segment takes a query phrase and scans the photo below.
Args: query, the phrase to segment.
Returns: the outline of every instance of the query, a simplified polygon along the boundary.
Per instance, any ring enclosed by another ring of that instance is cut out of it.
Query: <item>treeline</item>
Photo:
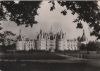
[[[8,50],[15,50],[16,48],[16,44],[11,44],[13,45],[6,45],[8,46],[2,45],[0,45],[0,51],[2,52],[6,52]]]
[[[80,51],[81,50],[86,51],[96,51],[100,50],[99,46],[100,48],[100,43],[99,42],[95,42],[91,41],[87,44],[80,43],[82,44],[79,46]]]

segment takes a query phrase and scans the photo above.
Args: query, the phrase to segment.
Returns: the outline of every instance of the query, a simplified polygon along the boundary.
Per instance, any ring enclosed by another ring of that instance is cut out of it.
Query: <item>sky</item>
[[[2,31],[8,30],[13,32],[18,35],[19,33],[20,28],[22,32],[21,34],[26,37],[33,39],[35,39],[41,28],[44,32],[49,32],[51,31],[51,27],[52,27],[52,31],[55,33],[61,30],[63,30],[64,34],[66,31],[66,37],[69,38],[74,39],[72,38],[77,38],[78,36],[82,36],[83,31],[81,30],[83,29],[76,29],[76,23],[73,22],[73,21],[77,16],[77,14],[73,15],[72,15],[70,10],[67,10],[67,15],[65,16],[60,13],[62,10],[66,9],[66,7],[62,7],[58,4],[57,3],[56,1],[55,4],[56,2],[55,6],[56,8],[52,11],[50,11],[51,4],[48,4],[48,1],[43,1],[40,6],[41,8],[38,9],[38,11],[39,15],[35,17],[35,20],[39,22],[38,23],[33,25],[32,29],[31,27],[27,27],[27,29],[24,25],[22,26],[17,26],[15,22],[11,21],[1,21],[2,24],[1,25],[3,28],[4,29],[0,31],[0,32],[4,32]],[[89,31],[90,28],[88,26],[86,22],[81,22],[83,23],[83,27],[85,31],[86,37],[88,40],[95,40],[95,37],[93,36],[91,37],[89,33],[90,33],[90,29]],[[97,3],[100,5],[100,2]]]

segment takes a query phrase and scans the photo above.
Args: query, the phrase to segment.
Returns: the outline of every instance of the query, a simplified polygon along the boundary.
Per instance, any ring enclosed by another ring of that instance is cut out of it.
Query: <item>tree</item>
[[[93,32],[92,30],[91,35],[94,35],[98,37],[99,40],[100,36],[100,32],[99,34],[100,30],[100,24],[99,26],[100,20],[100,9],[98,5],[98,1],[58,1],[58,2],[62,7],[66,6],[66,8],[67,10],[66,10],[61,11],[61,12],[63,15],[67,15],[67,11],[68,10],[69,10],[71,10],[73,15],[76,13],[78,14],[78,17],[72,22],[76,22],[77,23],[77,27],[75,28],[83,28],[82,22],[81,21],[87,22],[90,28],[93,28]],[[51,10],[51,11],[55,9],[55,2],[53,1],[48,2],[53,4],[50,10]]]
[[[87,44],[81,44],[80,49],[81,50],[91,51],[95,51],[98,50],[99,47],[96,42],[91,42],[91,41]]]
[[[0,43],[3,44],[4,40],[4,34],[1,34],[0,32]]]
[[[31,27],[34,23],[38,23],[35,21],[35,15],[37,15],[37,9],[38,9],[41,2],[42,1],[21,1],[17,4],[13,1],[1,1],[0,4],[1,2],[0,13],[0,20],[6,19],[6,15],[8,15],[9,16],[11,21],[14,21],[18,24],[16,25],[26,24],[26,26],[30,25]],[[4,11],[4,7],[5,9],[8,11]]]
[[[5,32],[1,34],[0,32],[0,43],[3,45],[5,45],[5,42],[6,40],[15,42],[16,41],[13,37],[17,34],[12,33],[14,32],[8,31],[3,31]]]
[[[16,39],[12,38],[17,34],[12,33],[14,32],[8,31],[4,31],[4,33],[2,35],[0,32],[0,43],[2,43],[1,47],[0,45],[0,49],[1,51],[5,51],[9,49],[11,49],[9,50],[15,49],[15,45]]]
[[[82,21],[83,21],[87,22],[90,27],[93,28],[93,33],[92,31],[91,35],[94,35],[98,37],[99,39],[100,37],[100,32],[99,34],[100,28],[100,24],[99,26],[100,17],[99,19],[100,14],[99,7],[97,3],[97,1],[56,1],[62,6],[66,6],[66,9],[71,10],[73,15],[76,13],[78,14],[78,17],[72,22],[77,22],[77,28],[83,28],[81,20]],[[9,14],[10,12],[10,20],[15,21],[18,25],[22,24],[26,24],[26,26],[33,26],[34,23],[36,23],[35,18],[35,17],[37,14],[37,9],[38,9],[41,2],[42,1],[20,1],[17,5],[15,2],[11,1],[1,1],[0,4],[0,19],[3,20],[1,19],[6,19],[5,15]],[[50,9],[51,11],[55,9],[55,1],[50,1],[48,2],[53,4],[52,5]],[[60,12],[64,15],[67,15],[67,10],[64,10]],[[5,7],[7,11],[5,13],[4,11],[4,7]]]
[[[4,31],[4,34],[5,36],[10,35],[14,36],[16,35],[12,32],[10,31]]]
[[[95,51],[99,48],[97,44],[94,42],[89,42],[86,46],[87,51]]]
[[[86,51],[87,49],[86,48],[86,44],[81,44],[79,47],[80,50],[82,50]]]
[[[14,43],[16,41],[13,37],[17,34],[12,33],[14,32],[8,31],[4,31],[4,44],[5,46],[5,42],[9,45],[11,45],[11,41]]]

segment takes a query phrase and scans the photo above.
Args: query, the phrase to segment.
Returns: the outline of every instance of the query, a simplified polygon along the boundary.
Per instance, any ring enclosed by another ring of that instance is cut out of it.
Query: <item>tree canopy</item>
[[[92,31],[91,35],[94,35],[98,37],[99,39],[100,37],[100,32],[99,34],[100,28],[100,24],[99,26],[100,17],[99,19],[100,13],[98,3],[97,1],[57,1],[59,5],[63,7],[64,6],[66,6],[66,9],[71,10],[73,15],[76,13],[78,14],[78,17],[72,22],[76,22],[77,24],[77,28],[83,28],[81,20],[82,21],[87,22],[90,27],[93,28],[93,33]],[[39,7],[41,3],[41,1],[20,1],[17,5],[15,2],[11,1],[0,1],[0,20],[6,19],[6,15],[9,15],[10,16],[10,20],[15,21],[18,25],[25,24],[27,25],[25,26],[33,26],[34,23],[38,23],[35,21],[35,17],[37,14],[37,10]],[[49,1],[49,3],[52,3],[52,8],[51,6],[50,11],[54,10],[55,8],[55,1]],[[67,10],[64,10],[60,12],[62,13],[60,14],[67,15]],[[7,11],[5,13],[4,9],[4,7]]]
[[[62,1],[58,1],[58,3],[62,6],[67,6],[65,7],[69,10],[71,10],[73,15],[76,13],[78,14],[78,17],[72,22],[77,22],[77,28],[83,28],[81,21],[87,22],[90,28],[93,28],[93,33],[92,31],[91,35],[95,35],[99,37],[100,38],[99,34],[100,35],[99,33],[100,29],[99,20],[100,22],[100,16],[99,18],[100,14],[98,3],[97,1],[65,1],[67,2]],[[65,13],[68,13],[64,11],[65,12],[61,12],[65,15]]]
[[[97,43],[95,42],[90,42],[87,44],[81,44],[79,48],[81,49],[79,50],[84,50],[91,51],[95,51],[99,49],[99,47]]]
[[[37,15],[37,9],[38,9],[41,2],[42,1],[21,1],[17,4],[13,1],[1,1],[0,4],[1,2],[0,12],[1,10],[0,16],[0,20],[5,19],[6,19],[6,15],[9,15],[11,21],[15,21],[17,24],[18,25],[26,24],[26,26],[31,25],[29,26],[33,26],[34,23],[38,23],[35,21],[35,15]],[[4,7],[5,9],[8,11],[4,11]]]

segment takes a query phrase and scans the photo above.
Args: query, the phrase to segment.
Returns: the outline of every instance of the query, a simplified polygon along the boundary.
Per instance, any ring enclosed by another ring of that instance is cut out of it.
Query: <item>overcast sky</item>
[[[17,26],[16,23],[15,23],[11,21],[1,21],[3,28],[4,29],[0,31],[3,32],[5,30],[9,30],[17,34],[19,34],[19,29],[23,30],[22,31],[22,35],[24,35],[26,37],[32,38],[34,39],[39,32],[40,30],[41,29],[46,32],[50,32],[51,30],[50,28],[52,27],[53,32],[56,33],[58,31],[63,30],[64,34],[66,31],[66,37],[69,38],[77,38],[78,36],[82,36],[82,32],[83,34],[82,30],[78,29],[76,29],[76,23],[73,23],[73,21],[77,16],[77,14],[73,15],[72,15],[70,10],[67,10],[67,12],[68,12],[66,16],[62,15],[60,12],[65,9],[66,9],[66,7],[62,7],[58,5],[60,4],[57,4],[57,1],[55,5],[56,7],[57,8],[52,11],[50,11],[50,6],[52,5],[48,4],[48,1],[43,1],[40,6],[41,8],[38,9],[38,11],[39,15],[35,17],[37,18],[35,19],[39,22],[36,24],[34,24],[32,28],[30,27],[25,28],[24,26]],[[83,26],[85,30],[86,36],[88,39],[89,40],[93,40],[96,38],[94,37],[90,37],[89,32],[89,28],[87,24],[88,23],[83,22]],[[100,2],[99,3],[100,5]]]

